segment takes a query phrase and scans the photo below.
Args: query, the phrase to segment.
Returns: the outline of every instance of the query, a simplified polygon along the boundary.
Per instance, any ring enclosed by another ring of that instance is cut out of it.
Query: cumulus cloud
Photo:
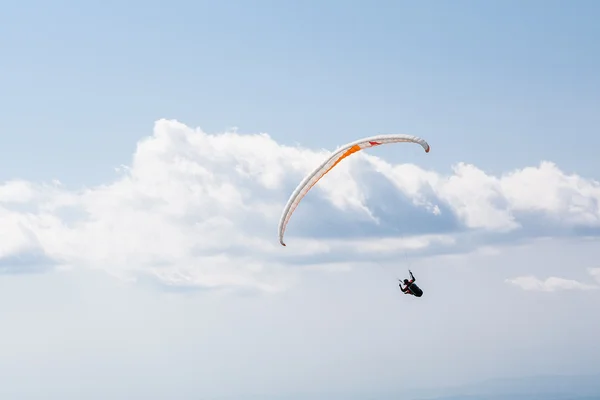
[[[355,261],[373,256],[384,257],[407,251],[419,253],[472,250],[472,245],[486,245],[483,234],[498,235],[526,230],[535,224],[550,223],[556,228],[600,228],[600,185],[595,181],[564,172],[550,162],[497,176],[490,175],[472,165],[457,163],[449,176],[408,164],[394,165],[370,154],[358,154],[340,164],[310,192],[292,218],[286,233],[287,249],[280,246],[277,237],[277,223],[284,205],[296,184],[328,155],[328,151],[280,145],[266,134],[245,135],[234,132],[209,134],[172,120],[156,121],[152,135],[139,142],[129,165],[121,167],[115,180],[99,186],[73,190],[64,189],[59,182],[38,183],[15,180],[0,185],[0,210],[3,222],[0,229],[0,265],[5,272],[38,271],[42,268],[69,268],[84,267],[102,269],[125,279],[152,279],[165,285],[216,288],[245,287],[268,291],[282,290],[293,282],[301,268],[316,268],[322,263],[324,270],[339,262]]]
[[[524,290],[533,291],[538,291],[551,292],[563,290],[586,290],[597,289],[598,285],[593,285],[585,284],[575,280],[567,279],[556,277],[550,277],[543,281],[533,276],[523,276],[507,280],[507,282],[519,287]]]
[[[593,278],[600,284],[600,268],[589,268],[588,271]]]
[[[509,279],[507,279],[506,282],[527,291],[531,291],[552,292],[568,290],[580,290],[584,291],[600,289],[599,284],[587,284],[576,280],[557,277],[549,277],[544,280],[541,280],[534,276],[530,275]],[[600,284],[600,268],[589,268],[588,271],[593,278]]]

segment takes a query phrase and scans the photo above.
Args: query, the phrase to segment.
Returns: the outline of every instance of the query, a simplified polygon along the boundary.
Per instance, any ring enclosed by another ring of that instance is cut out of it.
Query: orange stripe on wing
[[[361,150],[362,150],[360,146],[356,145],[354,145],[343,154],[328,170],[311,185],[309,187],[306,193],[308,193],[313,186],[324,176],[330,171],[340,162],[347,157]]]

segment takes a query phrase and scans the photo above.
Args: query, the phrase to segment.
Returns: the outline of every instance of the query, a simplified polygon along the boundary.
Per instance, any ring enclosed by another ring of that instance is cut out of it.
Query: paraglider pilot
[[[414,283],[415,279],[411,271],[409,270],[410,275],[412,280],[404,279],[403,283],[407,286],[406,287],[402,288],[402,282],[398,284],[403,293],[411,295],[413,295],[416,297],[420,297],[423,295],[423,291]]]

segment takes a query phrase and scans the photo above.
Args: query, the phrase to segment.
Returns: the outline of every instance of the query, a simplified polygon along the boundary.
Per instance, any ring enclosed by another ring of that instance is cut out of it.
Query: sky
[[[0,393],[3,398],[36,399],[188,399],[305,398],[392,393],[464,384],[498,377],[598,373],[600,321],[596,316],[600,300],[600,160],[595,156],[600,145],[600,54],[600,4],[590,1],[473,2],[235,1],[105,2],[27,1],[3,4],[0,14],[1,75],[0,264]],[[416,144],[384,145],[349,157],[318,183],[301,202],[286,228],[286,248],[278,244],[277,227],[284,205],[297,184],[339,146],[365,136],[400,132],[425,138],[432,148],[428,154]],[[420,299],[401,294],[396,283],[411,270],[425,295]]]

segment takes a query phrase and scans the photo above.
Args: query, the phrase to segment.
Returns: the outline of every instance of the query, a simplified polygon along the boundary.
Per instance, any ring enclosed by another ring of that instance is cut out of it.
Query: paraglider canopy
[[[349,156],[364,149],[386,144],[399,143],[403,142],[410,143],[415,143],[421,145],[427,154],[430,150],[430,146],[425,140],[419,137],[405,134],[390,134],[388,135],[380,135],[368,137],[343,145],[330,156],[320,165],[304,178],[291,195],[284,209],[279,222],[279,240],[282,246],[286,246],[283,240],[284,233],[291,216],[299,204],[302,199],[319,180],[336,166],[344,159]]]

